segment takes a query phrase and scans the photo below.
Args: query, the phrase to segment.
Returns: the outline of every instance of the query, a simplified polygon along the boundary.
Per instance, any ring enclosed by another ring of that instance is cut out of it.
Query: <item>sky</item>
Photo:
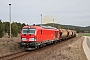
[[[9,13],[10,8],[9,3],[11,4],[11,19],[13,23],[13,21],[16,22],[25,23],[30,25],[33,24],[40,24],[41,22],[41,13],[42,15],[42,23],[54,23],[52,22],[65,25],[84,26],[90,26],[90,0],[0,0],[0,18],[2,21],[3,22],[9,22],[10,20],[10,11]]]

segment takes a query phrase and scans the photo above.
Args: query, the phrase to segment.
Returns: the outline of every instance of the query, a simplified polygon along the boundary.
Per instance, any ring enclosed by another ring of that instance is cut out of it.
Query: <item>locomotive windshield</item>
[[[35,34],[35,30],[37,29],[33,28],[27,28],[29,29],[24,28],[23,30],[22,28],[22,34]]]

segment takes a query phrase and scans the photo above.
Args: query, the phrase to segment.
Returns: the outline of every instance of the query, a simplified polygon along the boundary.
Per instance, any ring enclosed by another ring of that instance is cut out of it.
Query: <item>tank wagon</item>
[[[67,30],[69,33],[68,38],[72,38],[76,36],[76,31],[72,30]]]
[[[65,29],[58,29],[60,30],[60,34],[59,38],[60,40],[64,40],[67,39],[69,34],[67,30]]]
[[[76,36],[76,32],[73,30],[59,29],[49,26],[24,26],[22,29],[20,36],[21,34],[21,46],[25,47],[26,50],[32,49],[36,49],[47,45],[48,44],[56,43],[56,42],[68,39],[72,38]]]
[[[76,35],[76,31],[72,30],[62,29],[58,29],[60,30],[60,34],[59,38],[60,40],[64,40],[75,37]]]

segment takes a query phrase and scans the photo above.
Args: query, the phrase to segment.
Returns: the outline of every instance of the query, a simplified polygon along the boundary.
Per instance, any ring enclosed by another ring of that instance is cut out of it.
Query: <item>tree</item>
[[[22,23],[22,27],[25,26],[27,25],[24,23]]]
[[[11,32],[13,37],[17,37],[18,35],[18,26],[14,21],[11,25],[11,29],[12,31]]]
[[[1,20],[0,21],[0,37],[1,39],[4,35],[3,30],[3,24]]]
[[[4,32],[7,33],[9,31],[10,27],[10,23],[8,22],[3,22]]]
[[[21,23],[17,23],[18,27],[18,30],[19,34],[22,28],[22,24]]]
[[[82,32],[79,30],[81,29],[77,27],[76,26],[75,31],[77,31],[77,33]]]

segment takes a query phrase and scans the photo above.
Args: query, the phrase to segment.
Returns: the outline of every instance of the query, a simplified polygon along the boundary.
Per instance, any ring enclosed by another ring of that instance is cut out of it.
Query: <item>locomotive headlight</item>
[[[36,38],[30,38],[29,41],[36,41]]]
[[[22,38],[22,41],[26,41],[26,38]]]

